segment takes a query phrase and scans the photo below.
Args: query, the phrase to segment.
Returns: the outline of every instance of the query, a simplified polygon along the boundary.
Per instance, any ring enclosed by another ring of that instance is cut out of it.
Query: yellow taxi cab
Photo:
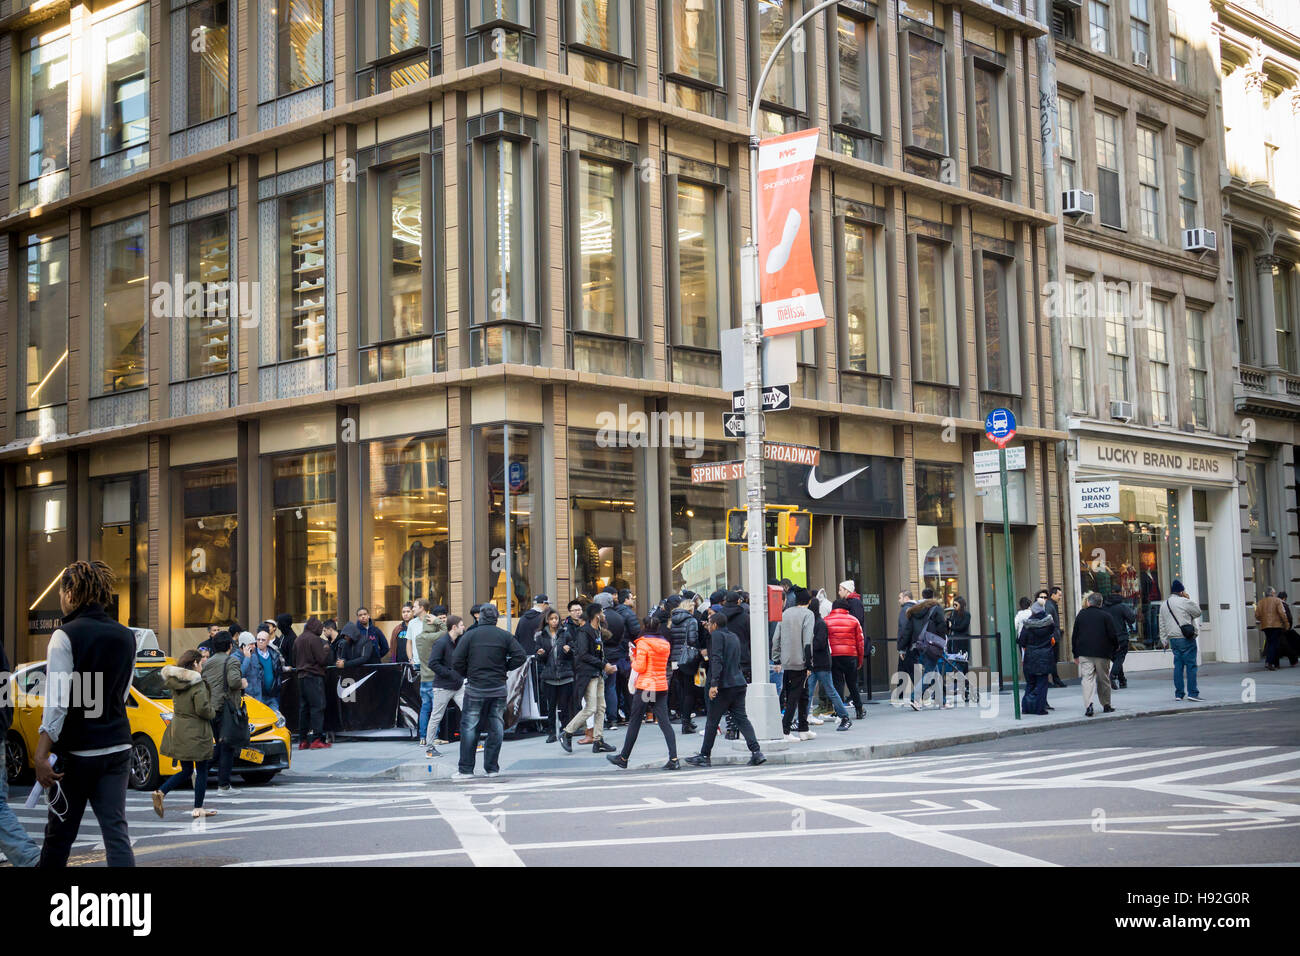
[[[132,789],[147,791],[157,790],[162,778],[179,772],[180,764],[158,753],[162,735],[172,716],[171,692],[166,688],[161,672],[165,665],[177,663],[155,647],[137,650],[132,688],[127,703],[133,746],[129,784]],[[5,741],[5,767],[10,784],[21,783],[33,769],[44,703],[46,661],[22,664],[12,671],[10,697],[14,706],[14,721]],[[247,784],[264,785],[290,765],[290,736],[282,716],[252,697],[245,697],[251,740],[238,754],[232,768]]]

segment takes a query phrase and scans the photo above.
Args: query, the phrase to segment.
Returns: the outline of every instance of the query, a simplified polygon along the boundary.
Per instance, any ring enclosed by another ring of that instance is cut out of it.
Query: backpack
[[[916,639],[915,643],[919,653],[932,662],[939,660],[946,651],[946,638],[930,628],[936,611],[943,611],[936,606],[928,615],[923,629]]]

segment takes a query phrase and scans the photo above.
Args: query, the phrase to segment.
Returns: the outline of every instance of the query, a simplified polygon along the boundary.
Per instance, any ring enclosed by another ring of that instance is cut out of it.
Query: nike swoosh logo
[[[358,688],[375,675],[376,672],[372,672],[361,679],[353,682],[345,688],[341,679],[338,686],[338,696],[341,700],[346,697],[353,697],[355,700],[355,694]]]
[[[826,481],[818,480],[815,466],[810,470],[807,482],[807,486],[810,497],[817,499],[823,498],[869,468],[868,465],[851,472]]]

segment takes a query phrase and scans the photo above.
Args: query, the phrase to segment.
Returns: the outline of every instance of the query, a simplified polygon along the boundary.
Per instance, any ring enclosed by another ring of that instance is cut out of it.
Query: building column
[[[1263,97],[1263,87],[1266,77],[1264,70],[1262,48],[1256,39],[1256,48],[1249,63],[1244,67],[1243,93],[1246,108],[1242,123],[1245,136],[1238,141],[1242,146],[1245,167],[1242,171],[1250,185],[1267,185],[1267,164],[1265,156],[1265,147],[1267,120]]]
[[[1279,368],[1279,359],[1277,344],[1277,321],[1272,268],[1280,263],[1279,257],[1269,254],[1256,257],[1257,286],[1260,305],[1260,319],[1262,327],[1260,357],[1265,368]]]

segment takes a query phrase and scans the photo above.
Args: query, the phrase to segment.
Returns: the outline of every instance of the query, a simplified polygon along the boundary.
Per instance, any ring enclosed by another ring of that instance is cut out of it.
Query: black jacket
[[[959,636],[964,637],[970,635],[971,614],[967,611],[958,609],[953,611],[948,621],[949,633],[953,636]]]
[[[508,673],[522,666],[528,659],[518,641],[509,632],[493,625],[481,624],[465,632],[457,642],[452,655],[452,666],[456,672],[464,674],[467,680],[466,692],[482,697],[505,697],[505,686]]]
[[[543,626],[542,612],[534,608],[530,608],[520,619],[516,627],[514,636],[527,655],[534,655],[540,644],[535,642],[536,637]]]
[[[863,602],[859,594],[853,593],[846,600],[850,614],[856,618],[864,629],[865,634],[865,612]]]
[[[388,641],[382,632],[375,624],[372,619],[364,628],[359,622],[353,622],[357,628],[376,644],[377,655],[374,663],[378,663],[387,657],[389,650]]]
[[[0,694],[0,740],[4,739],[4,736],[11,727],[13,715],[12,697],[7,687],[4,693]],[[11,669],[4,648],[3,640],[0,640],[0,682],[10,680]]]
[[[574,663],[574,677],[576,682],[585,683],[602,673],[606,662],[603,639],[600,633],[592,624],[588,623],[573,631],[571,643]]]
[[[1120,594],[1112,593],[1107,596],[1103,610],[1114,619],[1118,629],[1120,644],[1127,643],[1129,639],[1130,629],[1136,625],[1136,613],[1131,605],[1124,600]]]
[[[743,672],[740,658],[741,644],[738,635],[729,630],[720,628],[710,634],[709,645],[709,686],[721,689],[745,686],[746,682]]]
[[[1075,619],[1072,633],[1073,653],[1074,657],[1093,657],[1109,659],[1113,657],[1121,639],[1121,633],[1114,617],[1101,608],[1089,606],[1081,610]]]
[[[1056,629],[1051,617],[1047,613],[1037,617],[1030,617],[1023,625],[1017,641],[1020,647],[1024,649],[1023,671],[1026,677],[1049,675],[1052,671],[1056,657],[1053,643]]]
[[[539,658],[539,678],[544,681],[559,683],[571,682],[574,677],[573,645],[568,643],[569,633],[561,626],[553,637],[544,629],[538,632],[535,638],[537,646],[546,649],[545,657]],[[566,644],[571,649],[567,652],[563,650]]]
[[[604,647],[605,659],[612,664],[627,658],[627,643],[636,637],[637,629],[634,625],[629,632],[627,621],[623,614],[614,606],[605,611],[605,619],[606,627],[610,633],[610,637],[604,641]]]
[[[901,623],[898,640],[899,653],[905,653],[910,650],[914,641],[928,625],[933,632],[944,637],[947,632],[947,622],[940,603],[933,599],[926,599],[906,607],[905,614],[901,616]]]
[[[57,754],[131,744],[132,737],[125,697],[134,675],[136,641],[133,632],[108,616],[101,604],[89,603],[63,619],[60,629],[66,634],[71,648],[73,681],[93,675],[103,681],[93,689],[103,696],[93,701],[94,695],[70,695],[62,731],[52,750]]]
[[[367,633],[363,633],[355,622],[349,622],[344,628],[337,643],[337,657],[343,662],[345,670],[379,663],[378,649]]]
[[[435,642],[430,652],[429,667],[436,675],[432,683],[434,688],[454,691],[459,690],[464,683],[464,676],[452,666],[452,658],[455,645],[449,633],[444,632]]]
[[[814,622],[814,633],[812,647],[812,665],[814,671],[830,671],[832,664],[832,657],[829,640],[829,631],[824,620],[819,615]]]
[[[276,616],[275,621],[280,632],[279,649],[281,655],[286,666],[294,667],[293,647],[297,637],[292,627],[292,614],[285,613]]]
[[[668,635],[671,647],[670,656],[670,664],[674,662],[681,663],[683,647],[698,648],[699,626],[692,613],[680,608],[672,610],[669,624]]]
[[[727,630],[734,634],[741,644],[740,656],[740,664],[742,668],[749,669],[751,662],[749,606],[742,603],[734,605],[723,605],[723,612],[727,619]]]

